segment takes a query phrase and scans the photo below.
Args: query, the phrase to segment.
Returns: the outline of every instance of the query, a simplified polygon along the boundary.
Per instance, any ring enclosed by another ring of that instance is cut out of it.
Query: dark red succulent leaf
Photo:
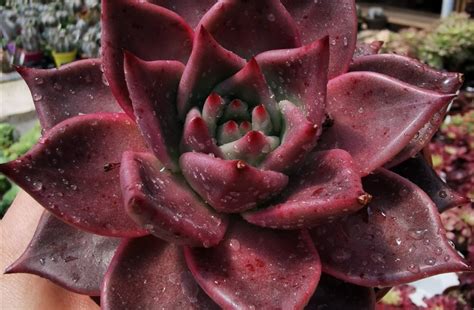
[[[280,129],[281,125],[281,116],[278,110],[278,105],[274,95],[267,84],[264,76],[255,58],[252,58],[246,65],[244,68],[228,79],[223,81],[215,87],[214,91],[223,96],[229,96],[237,98],[246,102],[251,107],[257,106],[261,104],[263,105],[269,114],[272,121],[273,128],[277,133]]]
[[[306,307],[305,310],[319,310],[323,309],[340,310],[344,310],[348,309],[355,310],[361,310],[374,309],[376,300],[375,299],[374,289],[365,287],[363,287],[348,283],[342,281],[323,273],[315,293]]]
[[[180,159],[180,165],[184,176],[192,188],[210,205],[219,212],[230,213],[236,213],[245,211],[254,208],[263,203],[276,196],[285,188],[288,183],[288,177],[284,174],[272,171],[264,171],[250,166],[243,161],[233,160],[224,160],[200,153],[184,153]]]
[[[192,27],[196,27],[202,17],[218,0],[147,0],[150,2],[159,5],[175,12],[180,16],[184,18],[187,23]]]
[[[248,60],[260,53],[269,50],[292,48],[301,46],[299,34],[293,19],[279,0],[241,1],[243,0],[221,0],[210,9],[203,17],[199,25],[204,26],[223,47]]]
[[[360,57],[378,54],[384,43],[384,41],[374,41],[370,43],[357,43],[356,46],[353,56],[353,59]]]
[[[179,82],[184,69],[184,65],[176,61],[160,61],[146,62],[139,59],[125,51],[125,76],[137,124],[149,148],[166,168],[176,172],[180,169],[177,162],[179,155],[179,145],[181,137],[181,125],[178,118],[176,104],[175,105]]]
[[[64,223],[48,212],[44,211],[33,237],[25,251],[13,264],[6,269],[6,273],[28,273],[35,274],[48,279],[63,287],[80,294],[100,296],[100,286],[106,271],[119,244],[120,239],[100,236],[84,232]]]
[[[225,309],[297,309],[302,308],[306,305],[316,288],[321,274],[321,267],[318,255],[306,231],[279,231],[260,228],[237,219],[230,226],[225,240],[215,247],[208,249],[199,249],[185,248],[185,259],[190,270],[201,287],[220,306]]]
[[[192,190],[181,175],[172,173],[166,169],[152,153],[138,153],[126,152],[123,156],[120,171],[120,179],[125,208],[130,217],[138,224],[154,235],[162,239],[176,244],[208,247],[217,245],[223,239],[227,226],[227,221],[226,217],[215,212],[206,205]]]
[[[449,105],[452,101],[446,103],[439,111],[435,113],[429,121],[420,129],[406,146],[392,159],[383,166],[388,169],[395,166],[400,164],[409,159],[413,157],[427,147],[429,143],[432,139],[442,124],[446,116]]]
[[[299,48],[282,50],[274,50],[265,52],[256,56],[256,60],[260,67],[268,84],[275,95],[277,101],[288,100],[301,107],[304,111],[306,116],[312,123],[320,125],[323,121],[326,98],[327,75],[329,63],[329,38],[326,37]]]
[[[135,237],[147,234],[146,230],[140,228],[129,218],[124,209],[119,180],[119,166],[123,152],[128,150],[145,151],[146,147],[133,121],[124,114],[98,113],[73,117],[62,122],[49,130],[29,152],[15,161],[0,165],[0,171],[11,179],[26,191],[45,208],[55,215],[71,225],[89,232],[107,236],[122,237]]]
[[[122,242],[108,269],[102,288],[101,299],[101,308],[105,310],[130,309],[156,309],[159,304],[159,309],[195,309],[210,310],[219,309],[217,305],[205,294],[196,282],[187,267],[180,247],[176,245],[167,243],[155,237],[149,236],[144,238],[127,239]]]
[[[357,34],[357,18],[355,0],[344,0],[336,1],[322,0],[318,1],[298,0],[281,0],[293,18],[301,35],[302,44],[308,44],[329,35],[330,39],[330,52],[329,79],[334,78],[348,70],[356,44]]]
[[[213,154],[214,156],[222,158],[223,154],[217,145],[215,140],[211,134],[208,126],[205,120],[201,117],[201,113],[195,108],[190,111],[186,117],[183,132],[181,143],[181,153],[190,152],[198,152],[208,154]]]
[[[279,198],[275,199],[270,207],[246,213],[242,216],[251,223],[259,226],[283,229],[296,229],[304,227],[310,227],[333,220],[338,217],[352,213],[364,207],[364,199],[368,195],[363,192],[360,176],[357,171],[357,167],[348,153],[342,150],[333,150],[312,154],[301,168],[299,173],[291,179],[288,186]]]
[[[129,51],[138,57],[146,61],[163,60],[176,60],[186,63],[192,50],[193,31],[179,15],[165,8],[144,1],[126,0],[104,0],[102,4],[102,33],[101,40],[104,74],[113,94],[124,111],[133,119],[133,110],[125,80],[124,71],[124,55],[123,50]]]
[[[373,200],[369,203],[367,208],[327,225],[322,225],[312,230],[311,234],[323,262],[323,271],[342,280],[362,286],[393,286],[442,273],[472,270],[448,242],[435,205],[424,192],[411,182],[385,169],[381,169],[363,179],[364,189],[373,195]]]
[[[245,66],[245,60],[228,50],[219,45],[204,27],[201,25],[194,39],[193,49],[179,85],[177,104],[181,119],[184,119],[188,111],[193,107],[202,107],[206,98],[210,95],[213,88],[220,82],[228,78],[236,73]]]
[[[291,102],[285,100],[279,103],[280,108],[284,121],[283,123],[284,129],[281,143],[277,148],[267,155],[259,167],[263,169],[281,172],[289,174],[295,171],[303,162],[308,154],[313,150],[316,145],[320,126],[309,121],[305,116],[302,111]]]
[[[451,101],[455,95],[441,94],[419,88],[381,74],[369,72],[352,72],[331,80],[328,85],[328,99],[327,110],[333,123],[323,134],[318,146],[319,149],[341,148],[349,152],[359,166],[361,175],[366,175],[387,162],[400,152],[426,123],[432,118],[434,114]]]
[[[462,196],[450,188],[437,174],[433,169],[430,164],[425,161],[423,155],[419,154],[415,157],[410,159],[391,169],[393,171],[414,183],[430,196],[430,197],[436,205],[440,213],[452,208],[466,204],[471,201],[467,198]]]
[[[109,88],[103,81],[103,75],[101,71],[101,63],[100,59],[89,59],[78,61],[65,65],[58,69],[48,69],[48,70],[22,67],[16,68],[27,84],[30,90],[39,120],[43,129],[49,129],[61,122],[67,119],[78,115],[102,112],[121,112],[122,110],[111,93]]]
[[[356,58],[351,64],[350,71],[368,71],[375,72],[389,76],[415,86],[445,94],[452,94],[457,92],[463,83],[463,78],[461,73],[455,73],[438,71],[426,65],[415,59],[396,54],[376,54]]]

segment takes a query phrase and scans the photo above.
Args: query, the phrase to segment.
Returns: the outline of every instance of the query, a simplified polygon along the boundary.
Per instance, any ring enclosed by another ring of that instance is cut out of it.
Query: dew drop
[[[431,257],[426,259],[425,258],[425,262],[424,260],[425,264],[426,264],[430,266],[432,266],[436,264],[436,259]]]
[[[33,191],[41,191],[43,188],[43,184],[40,182],[35,182],[31,185],[33,185]]]
[[[109,86],[109,83],[107,79],[103,73],[102,76],[102,82],[105,86]]]
[[[419,266],[414,264],[410,264],[407,268],[408,271],[412,273],[416,273],[415,274],[420,272],[420,270]]]
[[[435,254],[439,256],[440,255],[442,254],[443,250],[441,247],[437,247],[435,250]]]
[[[40,258],[39,261],[42,266],[46,265],[45,264],[45,259],[44,258]]]
[[[35,93],[34,95],[33,93],[33,100],[37,102],[42,100],[43,98],[44,97],[40,94]]]
[[[270,13],[270,14],[267,15],[267,18],[270,22],[274,22],[276,20],[275,15]]]
[[[63,87],[58,83],[54,83],[53,86],[54,89],[59,91],[62,90]]]
[[[410,229],[408,232],[409,237],[415,240],[419,240],[423,239],[423,238],[427,231],[427,229]]]
[[[240,249],[240,242],[236,239],[230,239],[229,244],[230,248],[235,251],[239,251]]]
[[[444,257],[444,261],[447,262],[450,260],[450,256],[449,255],[445,255]]]
[[[44,83],[44,79],[40,77],[36,77],[35,80],[36,84],[38,85],[42,85]]]
[[[440,198],[444,198],[443,199],[447,197],[447,193],[445,191],[441,190],[438,194]]]
[[[337,248],[331,253],[331,257],[333,261],[338,262],[342,262],[346,261],[351,258],[351,253],[348,249],[342,248]]]

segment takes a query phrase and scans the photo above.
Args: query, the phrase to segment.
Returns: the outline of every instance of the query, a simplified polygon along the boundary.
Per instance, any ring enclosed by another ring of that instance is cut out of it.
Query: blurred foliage
[[[17,132],[13,126],[7,123],[0,123],[0,163],[4,163],[16,159],[25,153],[37,142],[41,135],[41,129],[39,124],[21,136]],[[6,211],[13,201],[19,189],[16,185],[12,184],[4,175],[0,174],[0,217],[3,217]]]
[[[369,43],[375,40],[380,40],[385,42],[381,52],[391,52],[417,58],[433,67],[440,69],[445,69],[451,71],[474,71],[474,20],[469,19],[469,15],[462,13],[460,14],[456,13],[440,21],[427,30],[419,30],[412,28],[404,29],[399,32],[392,32],[388,30],[378,31],[364,31],[360,33],[359,40]]]

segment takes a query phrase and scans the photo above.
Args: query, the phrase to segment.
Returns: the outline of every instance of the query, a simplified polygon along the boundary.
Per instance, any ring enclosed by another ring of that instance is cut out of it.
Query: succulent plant
[[[406,162],[422,150],[439,126],[448,106],[462,82],[459,74],[436,71],[404,56],[371,54],[377,49],[361,50],[354,58],[357,24],[354,1],[282,1],[276,0],[164,1],[102,0],[102,59],[83,60],[55,70],[19,69],[30,88],[45,133],[38,144],[20,159],[1,165],[0,169],[47,209],[27,250],[7,271],[37,273],[75,292],[101,297],[102,309],[198,308],[295,309],[307,307],[374,308],[375,298],[374,287],[388,287],[445,272],[472,270],[449,244],[439,218],[437,206],[443,210],[466,201],[453,194],[438,200],[435,196],[448,188],[421,163]],[[404,165],[412,165],[424,173],[406,178],[393,171],[403,171]]]

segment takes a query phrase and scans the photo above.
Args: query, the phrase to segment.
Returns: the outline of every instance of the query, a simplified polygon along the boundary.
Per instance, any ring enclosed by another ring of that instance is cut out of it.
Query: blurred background
[[[458,99],[453,102],[448,116],[430,145],[434,168],[453,189],[474,200],[474,0],[365,0],[356,2],[358,6],[358,39],[361,43],[384,42],[381,53],[396,53],[416,58],[439,70],[462,72],[466,78]],[[46,68],[58,67],[79,59],[100,57],[100,0],[0,0],[0,163],[14,159],[28,151],[41,135],[29,90],[14,69],[15,66]],[[407,286],[395,287],[378,305],[379,309],[436,309],[441,310],[474,309],[474,275],[450,275]],[[471,204],[442,213],[443,223],[448,232],[448,236],[460,251],[474,261],[474,212]],[[16,195],[18,188],[10,183],[4,176],[0,175],[0,219]]]

